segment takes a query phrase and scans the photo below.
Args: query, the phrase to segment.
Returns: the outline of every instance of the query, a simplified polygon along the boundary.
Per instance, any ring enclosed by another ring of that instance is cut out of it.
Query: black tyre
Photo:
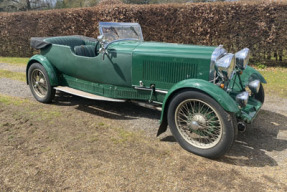
[[[168,113],[168,122],[173,135],[181,146],[186,150],[201,156],[214,159],[222,156],[230,149],[234,141],[237,127],[234,127],[234,115],[226,112],[214,99],[203,93],[195,91],[184,91],[176,95],[172,100],[169,106]]]
[[[265,94],[264,89],[262,84],[261,82],[260,87],[258,93],[254,95],[255,99],[256,99],[262,103],[263,105],[265,98]]]
[[[44,103],[49,103],[51,102],[55,95],[55,90],[51,87],[48,75],[45,69],[41,64],[37,63],[33,63],[30,67],[28,71],[28,78],[29,86],[33,95],[37,101]]]

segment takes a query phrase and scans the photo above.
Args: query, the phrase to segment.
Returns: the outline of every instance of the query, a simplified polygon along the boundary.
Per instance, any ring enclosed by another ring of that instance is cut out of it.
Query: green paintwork
[[[244,69],[242,76],[241,74],[241,78],[242,80],[244,85],[247,85],[248,83],[249,78],[252,77],[254,78],[252,79],[258,79],[263,83],[267,83],[263,76],[256,70],[253,68],[249,66],[247,66],[245,70]]]
[[[262,106],[262,103],[251,97],[250,97],[248,101],[248,103],[240,112],[236,114],[238,118],[242,120],[247,123],[251,123],[255,118]]]
[[[109,84],[113,85],[122,86],[131,86],[131,70],[132,58],[130,52],[120,51],[112,49],[108,49],[108,57],[106,54],[104,61],[101,53],[95,57],[87,57],[75,55],[75,54],[70,47],[61,45],[52,45],[45,49],[41,50],[41,54],[43,55],[62,73],[69,76],[88,81],[95,83]]]
[[[139,81],[143,81],[145,87],[149,88],[151,84],[154,84],[156,89],[164,90],[168,90],[175,84],[180,81],[187,79],[195,79],[193,78],[208,80],[211,54],[216,47],[185,45],[166,43],[131,41],[121,41],[115,42],[108,46],[107,53],[103,58],[103,52],[95,57],[87,57],[76,55],[70,46],[53,44],[41,50],[41,54],[50,61],[50,62],[61,74],[59,75],[60,85],[64,85],[91,93],[113,98],[122,98],[142,100],[147,100],[151,99],[149,91],[141,91],[133,89],[133,86],[139,86]],[[162,103],[164,98],[161,93],[157,93],[152,96],[152,100]],[[114,91],[107,91],[102,87],[108,87],[108,89]],[[121,90],[125,89],[125,93]],[[147,94],[142,94],[144,92]]]
[[[150,98],[151,92],[149,91],[137,90],[130,87],[126,87],[110,85],[107,84],[95,83],[79,79],[65,75],[63,75],[59,78],[62,86],[67,86],[84,91],[90,93],[94,94],[111,98],[120,99],[144,100],[146,101],[150,100]],[[165,94],[161,93],[155,93],[152,98],[153,101],[163,102]]]
[[[215,100],[227,111],[235,113],[239,113],[239,109],[237,104],[233,98],[225,91],[217,86],[207,81],[206,81],[199,79],[187,79],[189,80],[184,80],[174,85],[169,91],[165,97],[162,107],[162,111],[165,112],[161,114],[161,118],[160,122],[162,122],[164,114],[166,111],[166,104],[169,103],[170,99],[175,94],[179,91],[183,89],[196,89],[201,91],[212,97]]]
[[[145,86],[150,86],[151,84],[155,84],[155,87],[159,89],[168,90],[175,84],[180,81],[187,79],[194,79],[192,78],[208,80],[209,76],[210,65],[211,55],[215,48],[216,47],[199,46],[165,43],[148,42],[144,42],[137,46],[133,53],[132,81],[132,85],[138,86],[141,80]]]
[[[92,45],[99,49],[96,42],[89,43],[82,41],[75,40],[76,37],[65,36],[62,40],[60,36],[56,39],[58,44],[52,44],[41,49],[41,55],[36,55],[31,58],[27,66],[27,73],[31,64],[35,62],[41,63],[45,68],[47,72],[52,86],[67,86],[97,95],[118,99],[126,99],[147,101],[151,101],[162,104],[162,109],[161,122],[166,121],[165,116],[168,107],[168,103],[174,94],[183,89],[195,89],[205,93],[210,96],[220,104],[225,110],[236,114],[238,118],[250,122],[253,120],[262,104],[251,99],[246,107],[240,110],[234,98],[237,92],[241,91],[238,79],[234,79],[236,83],[231,95],[214,84],[209,82],[209,76],[211,56],[216,47],[187,45],[129,40],[114,42],[108,46],[106,53],[96,53],[94,57],[80,56],[75,54],[74,47],[81,46]],[[255,78],[260,79],[262,83],[267,83],[259,72],[248,66],[241,76],[244,86],[248,84],[250,78]],[[148,90],[140,90],[134,88],[145,88]],[[155,92],[149,87],[155,86]]]
[[[26,69],[26,80],[28,85],[28,71],[31,64],[35,63],[39,63],[43,65],[48,74],[51,86],[57,86],[58,84],[58,79],[56,70],[46,57],[42,55],[34,55],[33,58],[32,56],[28,62]]]

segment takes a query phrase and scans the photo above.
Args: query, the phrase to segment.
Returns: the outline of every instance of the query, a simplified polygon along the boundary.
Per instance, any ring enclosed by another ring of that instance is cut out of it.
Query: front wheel
[[[37,101],[44,103],[50,103],[54,97],[55,95],[55,91],[51,86],[50,84],[48,75],[45,69],[41,64],[37,63],[33,63],[30,67],[28,71],[28,78],[29,86],[33,95]]]
[[[201,156],[214,159],[214,158],[218,158],[226,153],[231,147],[235,138],[235,128],[233,124],[234,115],[226,112],[214,99],[203,93],[195,91],[184,91],[176,95],[172,100],[169,106],[168,113],[168,122],[172,133],[180,145],[186,150]]]

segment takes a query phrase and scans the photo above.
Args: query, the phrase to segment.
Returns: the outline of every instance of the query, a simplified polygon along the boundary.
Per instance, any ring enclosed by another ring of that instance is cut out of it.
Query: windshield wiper
[[[110,28],[119,38],[119,35],[114,27],[110,27]]]
[[[136,31],[133,26],[130,26],[130,28],[137,36],[138,37],[139,36],[137,32]]]

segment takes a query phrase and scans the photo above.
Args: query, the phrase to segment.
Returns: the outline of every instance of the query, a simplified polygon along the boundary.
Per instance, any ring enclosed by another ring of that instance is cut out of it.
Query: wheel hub
[[[196,130],[201,129],[206,125],[206,118],[201,114],[195,114],[192,118],[190,122],[188,124],[189,128],[190,126],[192,130]]]
[[[41,78],[38,83],[40,83],[44,84],[45,82],[43,78]]]

